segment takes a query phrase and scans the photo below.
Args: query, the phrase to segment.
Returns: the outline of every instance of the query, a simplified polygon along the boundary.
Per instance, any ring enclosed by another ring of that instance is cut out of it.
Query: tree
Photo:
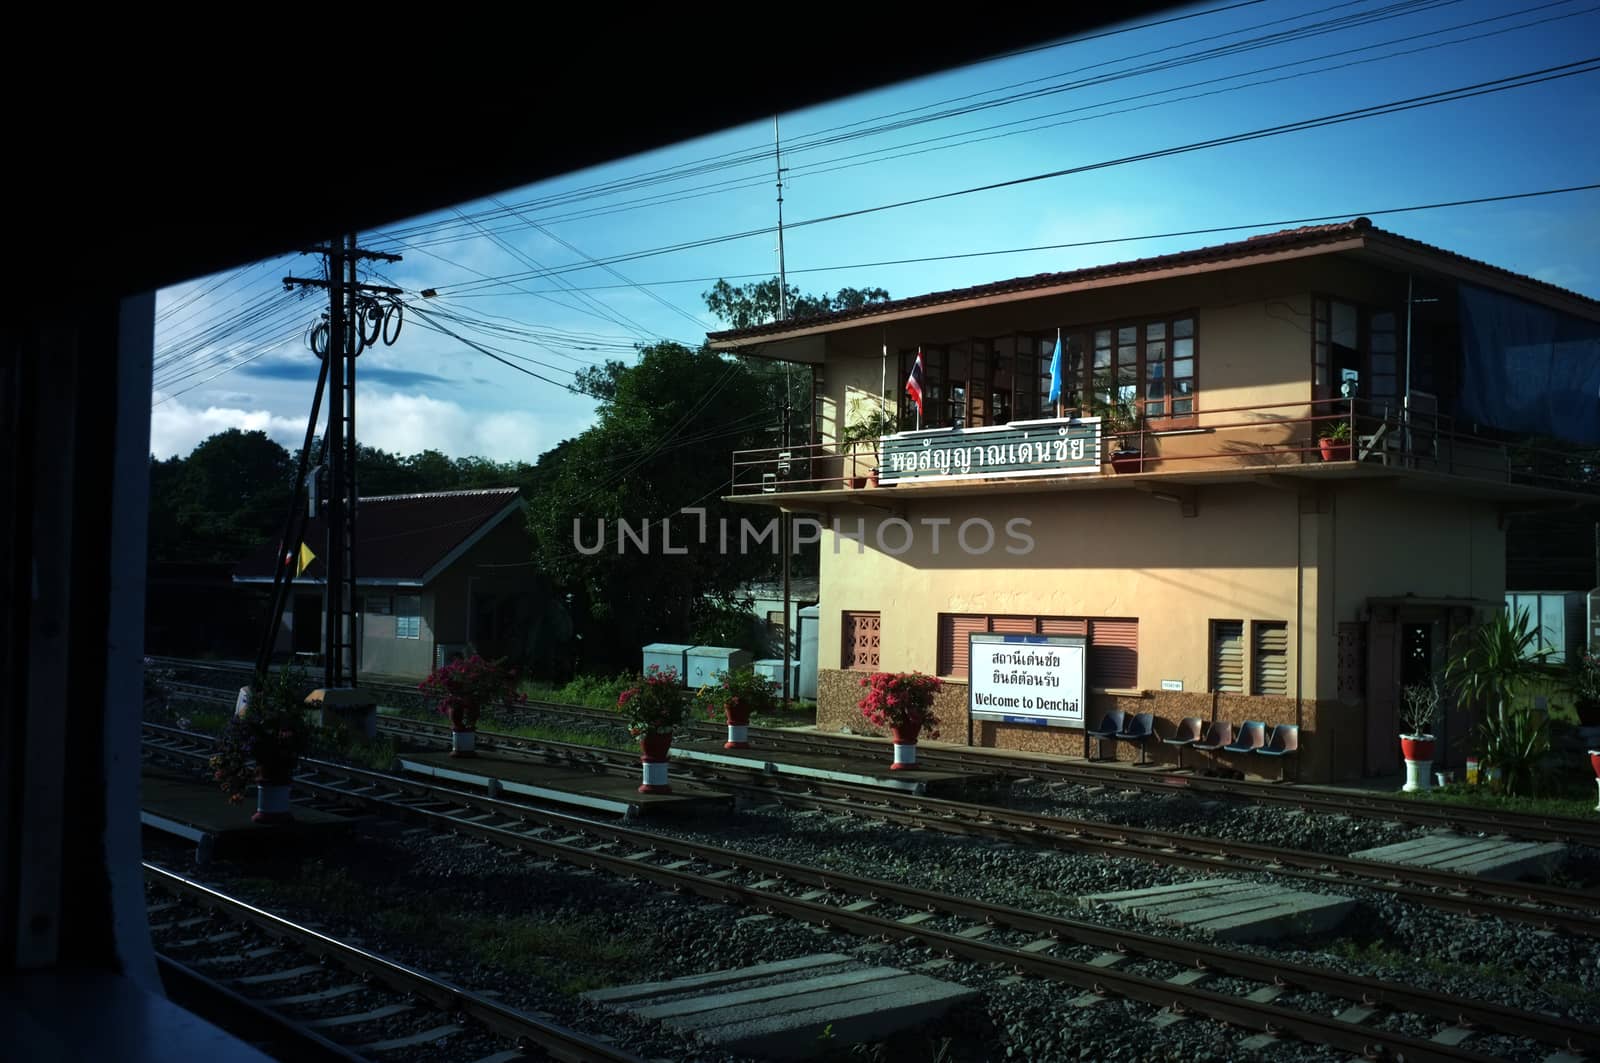
[[[734,287],[722,278],[708,291],[702,293],[709,311],[733,329],[743,329],[779,320],[781,311],[778,278]],[[883,288],[841,288],[835,295],[821,294],[802,295],[797,287],[786,286],[790,319],[797,320],[888,301],[889,293]]]
[[[738,542],[741,517],[763,527],[770,514],[725,504],[732,450],[776,445],[781,409],[767,367],[705,349],[662,343],[643,348],[635,366],[612,361],[580,376],[578,386],[601,402],[594,426],[544,455],[534,473],[538,495],[529,508],[537,565],[570,600],[585,670],[605,671],[636,665],[639,647],[653,641],[686,641],[706,615],[705,598],[731,600],[737,587],[777,571],[770,540],[741,554]],[[649,552],[627,539],[619,552],[619,520],[638,535],[648,524]],[[699,519],[679,513],[683,507],[705,507],[706,543],[699,542]],[[719,547],[719,522],[726,518],[730,531],[728,552]],[[662,520],[669,520],[672,548],[685,553],[665,553]],[[603,521],[605,546],[595,552],[585,552],[596,544]]]
[[[151,462],[151,558],[164,561],[234,561],[280,531],[295,466],[288,451],[262,432],[231,429],[211,436],[196,447],[187,458]]]

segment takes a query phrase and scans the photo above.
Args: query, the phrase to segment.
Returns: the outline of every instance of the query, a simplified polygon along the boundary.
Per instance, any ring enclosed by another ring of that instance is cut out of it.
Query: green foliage
[[[1588,705],[1600,704],[1600,656],[1588,653],[1584,653],[1573,662],[1570,684],[1571,695],[1581,704]]]
[[[158,561],[236,561],[268,539],[280,534],[295,469],[289,452],[262,432],[230,429],[203,440],[186,458],[150,461],[151,488],[149,557]]]
[[[304,699],[308,691],[303,674],[292,666],[253,681],[246,706],[229,721],[221,736],[210,764],[215,779],[231,803],[239,803],[258,774],[269,781],[286,780],[298,759],[310,745],[313,729]]]
[[[1484,767],[1499,769],[1500,775],[1496,785],[1509,796],[1530,796],[1534,791],[1538,765],[1550,748],[1548,720],[1541,714],[1520,707],[1486,712],[1475,728],[1476,744]]]
[[[747,723],[753,714],[758,715],[769,714],[777,708],[779,700],[779,690],[771,680],[749,668],[745,668],[730,672],[718,672],[715,683],[701,687],[694,696],[694,702],[697,710],[713,721],[727,720],[736,723]]]
[[[712,288],[702,294],[709,311],[733,329],[742,329],[779,320],[781,312],[778,278],[733,287],[721,278]],[[792,285],[786,288],[790,319],[797,320],[888,301],[889,293],[883,288],[842,288],[834,295],[823,294],[803,295]]]
[[[1321,437],[1337,443],[1348,443],[1351,438],[1351,425],[1347,419],[1341,419],[1325,427],[1321,433]]]
[[[550,699],[561,703],[608,709],[616,709],[620,695],[634,683],[635,678],[625,673],[609,677],[580,675],[554,691]]]
[[[630,735],[638,739],[651,734],[670,734],[683,719],[686,709],[685,697],[678,673],[673,669],[664,670],[652,665],[645,675],[637,677],[634,683],[619,696],[618,706],[627,720]]]
[[[1505,610],[1498,610],[1492,620],[1459,633],[1452,643],[1444,675],[1445,683],[1461,702],[1503,710],[1512,705],[1518,693],[1527,685],[1546,674],[1540,663],[1553,651],[1540,648],[1537,628],[1531,627],[1527,611],[1519,609],[1514,618]]]

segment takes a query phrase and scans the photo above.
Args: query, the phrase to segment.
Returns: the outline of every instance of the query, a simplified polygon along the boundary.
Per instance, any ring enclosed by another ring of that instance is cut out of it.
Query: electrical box
[[[731,672],[751,666],[752,656],[748,651],[733,648],[706,646],[695,646],[687,649],[685,674],[687,686],[693,690],[716,683],[717,672]]]
[[[684,681],[687,675],[686,656],[692,647],[688,645],[656,643],[643,646],[643,658],[642,671],[647,674],[653,665],[663,671],[671,669]]]

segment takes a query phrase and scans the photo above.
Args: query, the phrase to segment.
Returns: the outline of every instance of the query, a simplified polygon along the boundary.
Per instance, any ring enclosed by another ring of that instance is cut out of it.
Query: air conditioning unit
[[[458,657],[463,658],[471,655],[470,645],[463,643],[436,643],[435,650],[435,667],[441,667]]]

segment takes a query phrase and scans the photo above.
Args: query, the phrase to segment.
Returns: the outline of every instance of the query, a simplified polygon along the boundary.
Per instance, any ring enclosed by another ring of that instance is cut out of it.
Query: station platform
[[[757,748],[727,749],[715,740],[692,740],[680,742],[676,738],[669,754],[671,761],[731,766],[770,774],[899,790],[916,794],[958,794],[971,788],[992,785],[999,773],[939,770],[920,767],[898,771],[890,771],[891,757],[886,744],[881,764],[875,767],[866,758],[843,760],[838,755]]]
[[[637,792],[640,775],[604,774],[577,767],[498,757],[482,751],[471,757],[455,757],[446,752],[409,752],[398,755],[404,771],[424,777],[482,787],[492,796],[511,794],[616,814],[628,818],[665,813],[694,813],[731,810],[734,797],[686,778],[671,778],[671,794],[644,794]]]
[[[256,807],[252,796],[238,804],[230,804],[216,786],[187,774],[145,764],[141,779],[140,819],[143,826],[197,843],[197,859],[203,862],[225,848],[234,849],[240,846],[302,842],[349,825],[350,818],[297,804],[292,806],[294,819],[286,823],[260,824],[251,821]]]

